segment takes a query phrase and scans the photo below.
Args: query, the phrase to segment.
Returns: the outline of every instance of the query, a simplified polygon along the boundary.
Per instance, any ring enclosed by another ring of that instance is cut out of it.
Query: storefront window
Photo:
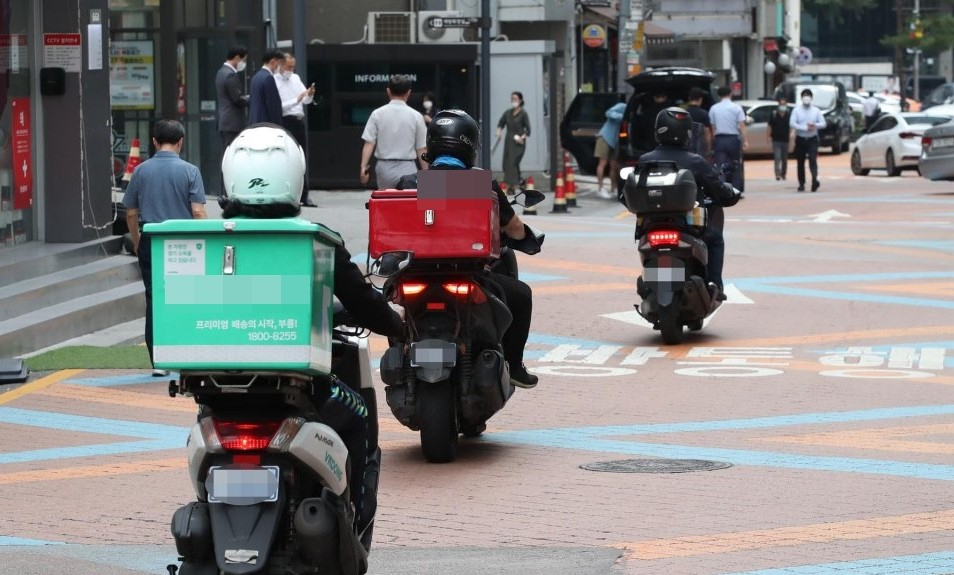
[[[34,39],[30,33],[33,7],[31,0],[0,0],[0,247],[22,243],[35,239],[35,199],[34,157],[33,148],[35,139],[32,128],[31,70]]]

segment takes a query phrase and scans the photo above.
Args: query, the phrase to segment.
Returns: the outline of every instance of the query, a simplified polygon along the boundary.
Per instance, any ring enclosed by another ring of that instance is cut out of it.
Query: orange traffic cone
[[[122,181],[128,184],[135,168],[141,163],[140,148],[140,143],[139,138],[133,138]]]
[[[525,190],[535,190],[534,180],[532,176],[528,176],[526,180]],[[528,207],[525,207],[523,211],[523,215],[537,215],[536,206],[532,206]]]
[[[565,193],[563,171],[557,173],[556,180],[555,193],[553,207],[550,213],[567,213],[566,197]]]
[[[566,194],[567,206],[573,208],[578,207],[574,172],[571,164],[567,163],[566,168]]]

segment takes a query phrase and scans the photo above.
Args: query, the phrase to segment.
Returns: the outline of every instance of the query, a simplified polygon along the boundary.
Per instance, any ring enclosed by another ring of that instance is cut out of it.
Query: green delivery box
[[[341,237],[324,227],[298,218],[280,219],[174,220],[144,226],[152,241],[154,363],[157,368],[183,370],[300,370],[319,373],[330,373],[333,291],[334,247],[341,244]]]

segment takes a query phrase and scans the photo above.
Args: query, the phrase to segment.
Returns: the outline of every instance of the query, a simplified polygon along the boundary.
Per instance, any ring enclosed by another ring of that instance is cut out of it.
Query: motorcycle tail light
[[[400,285],[400,292],[403,297],[410,297],[418,295],[424,291],[427,287],[427,284],[422,282],[405,282]]]
[[[428,302],[426,305],[426,309],[429,311],[442,311],[446,309],[446,304],[443,302]]]
[[[214,420],[214,428],[222,448],[227,451],[261,451],[268,448],[274,436],[282,426],[283,421],[244,422],[224,421]]]
[[[470,297],[471,301],[478,304],[486,302],[486,296],[479,286],[471,282],[450,282],[443,285],[444,290],[453,295],[465,298]]]
[[[669,230],[657,230],[648,232],[648,240],[651,248],[665,246],[678,246],[680,237],[679,231]]]

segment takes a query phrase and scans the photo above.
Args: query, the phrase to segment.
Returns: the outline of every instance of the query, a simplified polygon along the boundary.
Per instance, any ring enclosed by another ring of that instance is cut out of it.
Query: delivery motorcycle
[[[704,319],[716,311],[721,304],[718,285],[706,280],[707,247],[702,237],[706,227],[706,208],[698,203],[696,183],[690,171],[678,168],[675,162],[658,161],[644,163],[621,170],[620,175],[624,182],[622,198],[628,210],[637,216],[635,236],[644,273],[637,280],[637,292],[643,301],[635,306],[639,314],[658,330],[666,344],[673,345],[682,342],[685,326],[691,331],[702,330]]]
[[[486,429],[486,421],[503,407],[514,392],[500,342],[512,319],[502,291],[488,269],[516,278],[516,259],[508,251],[514,249],[532,255],[539,252],[545,237],[528,226],[526,238],[515,242],[500,233],[497,199],[486,199],[487,208],[470,211],[417,210],[414,206],[417,190],[383,190],[374,192],[369,203],[371,226],[371,272],[378,275],[387,268],[399,270],[389,274],[383,286],[385,296],[403,308],[408,337],[405,342],[394,342],[381,359],[380,374],[386,386],[386,401],[400,424],[420,432],[421,446],[426,461],[437,463],[455,460],[459,436],[477,437]],[[543,193],[529,189],[516,195],[511,203],[530,207],[543,199]]]
[[[166,567],[172,575],[360,575],[367,572],[380,456],[377,443],[376,408],[369,355],[361,330],[346,327],[351,321],[333,298],[333,248],[341,243],[340,235],[301,219],[239,220],[177,220],[145,226],[153,247],[167,257],[153,259],[153,312],[163,320],[154,326],[154,361],[157,368],[178,370],[180,376],[169,384],[169,395],[192,397],[200,409],[187,438],[188,469],[196,499],[175,511],[170,525],[180,562]],[[196,280],[219,289],[198,293]],[[275,251],[285,254],[284,260],[275,262]]]

